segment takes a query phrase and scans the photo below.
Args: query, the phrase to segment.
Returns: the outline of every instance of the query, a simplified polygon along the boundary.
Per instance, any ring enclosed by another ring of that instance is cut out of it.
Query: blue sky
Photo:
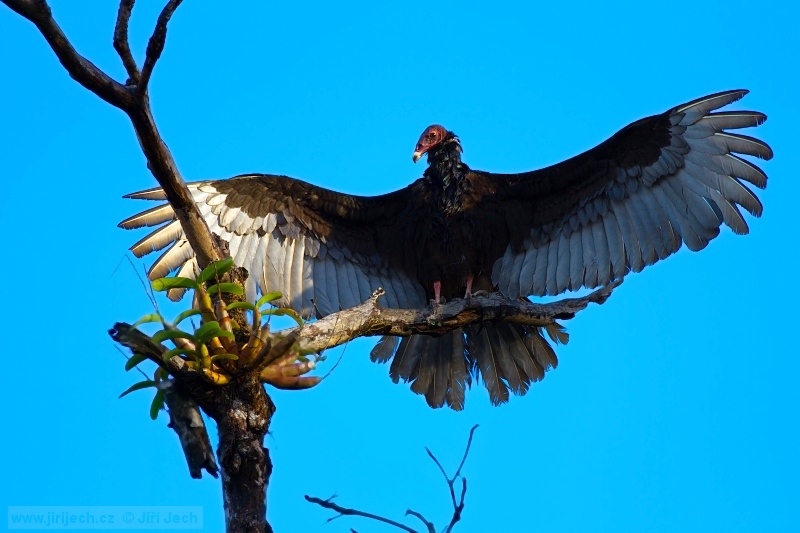
[[[227,9],[219,2],[188,1],[174,16],[163,58],[155,70],[150,93],[157,122],[186,180],[222,178],[246,172],[282,173],[346,192],[372,195],[403,187],[423,172],[410,161],[415,142],[427,124],[441,123],[461,136],[466,163],[483,171],[514,172],[552,164],[593,146],[629,122],[712,92],[743,87],[753,92],[734,108],[764,111],[770,118],[756,133],[771,145],[777,157],[763,166],[770,178],[763,219],[747,218],[753,232],[744,238],[727,231],[697,255],[686,250],[628,279],[604,306],[589,308],[567,324],[572,342],[558,350],[561,365],[523,397],[493,409],[482,387],[473,387],[463,413],[428,409],[423,398],[388,380],[388,368],[368,362],[369,339],[352,342],[332,375],[313,391],[273,393],[278,408],[267,440],[275,465],[267,504],[275,531],[389,531],[377,524],[346,518],[324,525],[331,513],[306,503],[302,495],[339,496],[339,503],[399,519],[409,506],[442,525],[451,513],[446,485],[422,448],[428,445],[451,470],[460,458],[470,426],[480,424],[464,473],[470,482],[461,531],[796,531],[799,474],[797,308],[791,293],[797,262],[797,106],[798,8],[790,3],[719,2],[621,3],[442,2],[428,3],[241,3]],[[192,480],[164,412],[155,423],[148,418],[149,392],[116,399],[135,380],[105,332],[116,321],[134,321],[152,308],[124,251],[144,234],[121,231],[115,224],[143,207],[121,196],[154,185],[127,118],[70,80],[33,26],[0,5],[0,170],[3,186],[0,209],[7,277],[24,282],[5,294],[6,328],[20,337],[4,344],[4,437],[1,441],[0,505],[200,505],[207,531],[219,531],[224,522],[218,480]],[[120,80],[124,71],[110,44],[117,2],[53,2],[54,15],[78,50]],[[161,2],[142,1],[136,5],[131,29],[133,53],[140,59]],[[331,352],[327,372],[342,350]],[[163,304],[169,317],[179,310]]]

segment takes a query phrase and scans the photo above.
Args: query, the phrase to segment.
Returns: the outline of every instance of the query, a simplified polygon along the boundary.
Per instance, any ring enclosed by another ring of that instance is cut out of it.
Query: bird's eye
[[[430,134],[429,134],[431,138],[436,138],[437,134],[437,132],[433,131],[434,132],[430,132]]]

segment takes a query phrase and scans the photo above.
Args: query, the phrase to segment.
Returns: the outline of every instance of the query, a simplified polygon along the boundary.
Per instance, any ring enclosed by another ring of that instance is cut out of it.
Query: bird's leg
[[[465,299],[469,299],[475,296],[488,296],[489,292],[484,290],[479,290],[472,293],[472,287],[474,280],[474,276],[468,275],[466,282],[466,286]]]
[[[436,281],[433,283],[434,293],[434,299],[432,299],[430,303],[432,308],[432,314],[429,318],[428,321],[432,323],[437,323],[436,318],[439,312],[439,306],[442,301],[441,296],[441,281]]]

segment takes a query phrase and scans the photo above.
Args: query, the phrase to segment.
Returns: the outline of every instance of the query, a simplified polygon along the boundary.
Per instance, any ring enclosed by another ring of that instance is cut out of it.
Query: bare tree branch
[[[408,336],[414,334],[442,334],[467,324],[481,321],[498,320],[527,325],[540,326],[552,325],[558,320],[569,319],[592,303],[602,304],[623,281],[619,280],[580,298],[569,298],[546,304],[536,304],[526,300],[509,299],[498,293],[464,299],[456,299],[432,309],[388,309],[378,306],[378,300],[384,293],[382,289],[377,290],[370,299],[355,307],[332,314],[313,322],[306,323],[300,330],[298,339],[302,348],[317,351],[337,346],[361,336],[389,335],[398,336]],[[284,335],[299,328],[279,332]]]
[[[419,533],[418,531],[410,527],[390,519],[369,513],[340,506],[332,501],[332,497],[326,500],[306,495],[304,497],[308,502],[319,505],[324,508],[332,510],[340,514],[330,518],[325,522],[329,522],[342,516],[360,516],[388,524],[410,533]]]
[[[413,516],[417,518],[422,521],[425,526],[428,533],[436,533],[435,525],[427,520],[422,514],[412,510],[408,509],[405,513],[406,516]]]
[[[179,384],[172,382],[165,390],[164,398],[170,419],[169,425],[178,435],[189,469],[191,478],[201,479],[203,468],[211,475],[217,479],[219,471],[206,427],[198,405],[190,395],[183,392]]]
[[[132,56],[129,43],[128,34],[128,26],[135,0],[121,0],[114,32],[113,45],[121,59],[129,77],[130,83],[134,84],[138,84],[140,79],[140,73],[135,61]]]
[[[477,424],[471,428],[466,448],[460,464],[454,476],[450,478],[439,461],[429,449],[425,447],[427,453],[438,467],[448,484],[454,509],[453,515],[448,525],[444,530],[445,533],[451,533],[454,526],[460,520],[464,507],[464,499],[467,487],[466,479],[460,474],[469,453],[474,433],[478,426]],[[329,522],[346,515],[351,516],[360,516],[385,523],[411,533],[418,533],[417,530],[395,521],[378,515],[340,506],[332,501],[335,496],[325,500],[305,495],[307,501],[339,513],[326,521]],[[405,516],[413,516],[419,519],[425,525],[427,533],[436,533],[435,525],[424,517],[421,513],[409,509],[405,512]],[[454,483],[459,477],[462,481],[462,487],[460,501],[456,501]]]
[[[461,475],[461,471],[465,463],[468,456],[475,431],[479,426],[477,424],[471,428],[466,448],[460,464],[455,474],[450,478],[439,461],[431,451],[426,447],[426,452],[439,468],[447,483],[451,497],[454,510],[453,516],[444,533],[450,533],[457,522],[460,521],[464,506],[464,500],[467,488],[467,480]],[[457,503],[455,494],[454,483],[460,477],[462,481],[462,487],[459,501]]]
[[[69,74],[82,85],[110,104],[123,110],[129,116],[148,163],[148,167],[164,191],[196,255],[200,268],[228,256],[210,232],[177,168],[176,164],[155,125],[146,91],[136,91],[114,80],[77,52],[54,20],[49,6],[45,0],[0,0],[14,11],[34,23],[50,45]],[[166,25],[178,4],[179,0],[170,0],[159,17],[155,31],[149,42],[145,67],[148,80],[157,59],[163,49],[166,36]],[[115,30],[115,41],[121,41],[129,17],[128,8],[132,9],[133,2],[122,0]],[[132,59],[125,59],[125,45],[122,45],[123,62],[127,61],[126,70],[130,70]]]
[[[168,22],[177,8],[182,2],[182,0],[169,0],[161,12],[157,20],[156,26],[147,46],[145,60],[142,69],[140,82],[138,87],[138,91],[143,94],[145,92],[154,67],[164,49]]]
[[[0,0],[15,12],[34,23],[58,57],[61,63],[73,79],[108,103],[125,111],[131,109],[135,103],[135,99],[125,86],[114,80],[77,52],[54,20],[49,6],[45,0]]]

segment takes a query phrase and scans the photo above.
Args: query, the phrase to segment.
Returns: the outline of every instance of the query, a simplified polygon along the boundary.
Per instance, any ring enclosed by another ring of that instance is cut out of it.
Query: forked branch
[[[61,63],[73,79],[108,103],[127,112],[135,106],[135,99],[125,86],[114,80],[90,61],[77,52],[53,18],[50,7],[45,0],[0,0],[14,11],[32,22],[39,30],[53,50]]]
[[[467,484],[466,480],[461,473],[469,453],[474,433],[478,425],[471,427],[470,433],[463,457],[459,466],[452,478],[448,476],[440,462],[426,446],[425,450],[441,471],[447,483],[451,496],[453,507],[453,514],[449,523],[443,531],[447,533],[451,533],[456,523],[460,521],[463,510]],[[325,500],[315,497],[304,495],[307,501],[338,513],[326,521],[329,522],[343,516],[359,516],[384,523],[410,533],[420,533],[419,531],[411,527],[391,519],[370,513],[342,506],[333,501],[336,495]],[[420,520],[425,525],[425,533],[436,533],[435,525],[424,517],[421,513],[409,509],[405,512],[405,516],[412,516]],[[460,494],[457,500],[454,486],[459,477],[462,481]]]
[[[464,508],[464,501],[467,488],[467,480],[461,475],[461,471],[465,463],[469,453],[474,433],[478,426],[477,424],[471,428],[469,437],[461,463],[453,476],[449,477],[444,468],[432,452],[426,447],[426,452],[439,468],[446,481],[450,492],[452,504],[454,509],[453,515],[450,522],[443,533],[450,533],[458,521],[460,521],[462,512]],[[457,502],[455,487],[455,481],[460,478],[462,482],[460,495]]]
[[[115,80],[77,52],[54,19],[49,4],[44,0],[0,0],[11,9],[32,22],[37,27],[72,78],[110,104],[124,111],[131,120],[142,149],[147,159],[148,167],[166,194],[196,255],[201,268],[227,256],[211,234],[179,172],[171,153],[162,139],[153,118],[147,93],[147,86],[154,67],[164,48],[168,22],[181,0],[169,0],[158,18],[154,32],[148,44],[144,65],[140,73],[130,51],[128,40],[128,24],[135,0],[121,0],[114,33],[114,47],[121,58],[131,84],[123,84]]]

